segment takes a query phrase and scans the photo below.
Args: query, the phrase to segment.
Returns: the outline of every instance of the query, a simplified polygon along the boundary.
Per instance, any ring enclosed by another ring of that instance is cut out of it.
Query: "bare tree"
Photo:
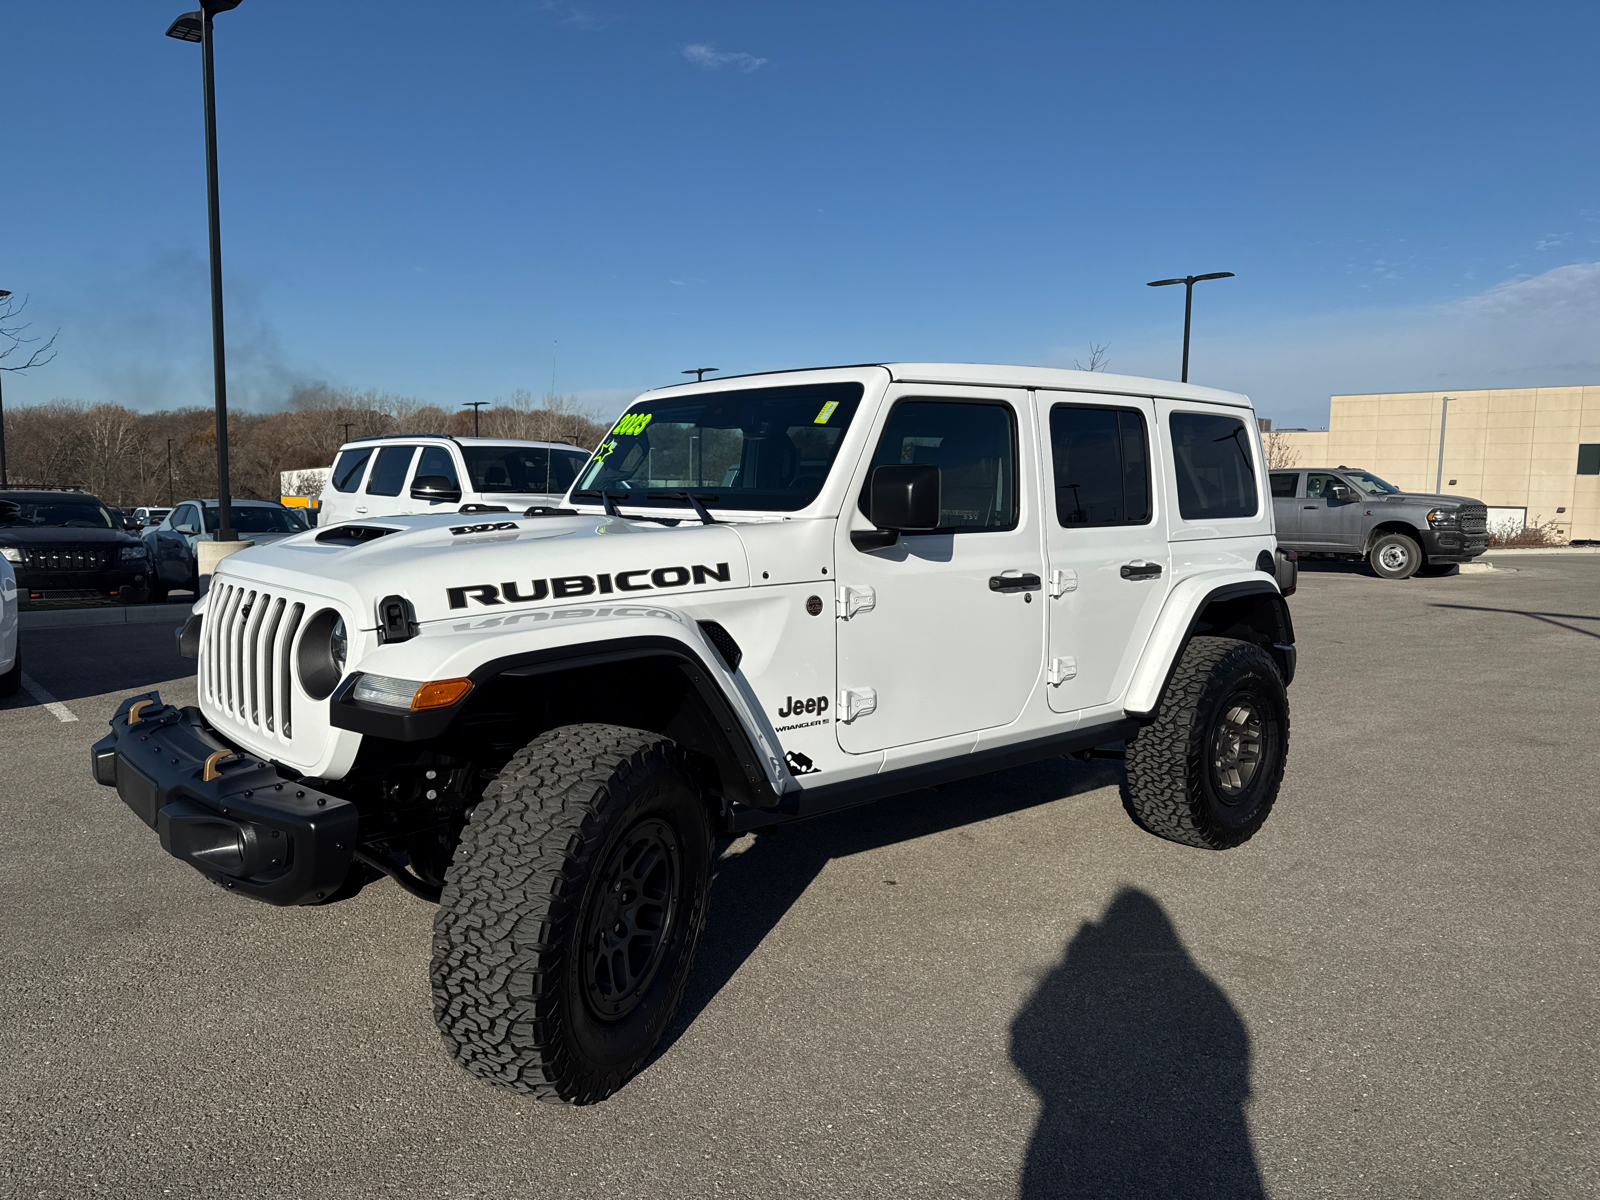
[[[20,372],[48,364],[55,356],[53,345],[60,330],[41,345],[39,337],[24,336],[33,323],[19,320],[27,304],[26,296],[19,301],[14,295],[4,294],[0,299],[0,370]],[[33,345],[25,361],[10,364],[3,361]]]
[[[1284,431],[1268,431],[1261,434],[1266,465],[1268,469],[1278,469],[1291,468],[1299,464],[1299,452],[1293,445]]]
[[[1074,359],[1074,369],[1092,372],[1106,370],[1107,360],[1106,354],[1108,344],[1097,344],[1090,342],[1090,356],[1087,365]]]

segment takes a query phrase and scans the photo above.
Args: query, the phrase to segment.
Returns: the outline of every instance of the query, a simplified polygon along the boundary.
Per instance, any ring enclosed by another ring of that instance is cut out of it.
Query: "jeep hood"
[[[668,598],[750,585],[745,545],[733,525],[686,523],[675,527],[604,516],[524,516],[508,514],[429,514],[346,522],[305,532],[231,555],[218,565],[216,578],[264,589],[302,592],[339,602],[365,629],[377,626],[377,602],[395,594],[410,600],[419,622],[586,603],[658,603]]]

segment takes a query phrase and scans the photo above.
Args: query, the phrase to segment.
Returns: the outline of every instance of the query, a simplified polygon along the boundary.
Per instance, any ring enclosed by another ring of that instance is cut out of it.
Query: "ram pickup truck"
[[[329,905],[385,878],[435,905],[432,976],[435,1021],[454,1060],[489,1082],[560,1103],[590,1103],[612,1094],[648,1060],[680,1002],[706,915],[716,840],[1023,763],[1061,756],[1126,756],[1126,806],[1145,830],[1187,846],[1220,850],[1242,844],[1267,820],[1285,770],[1296,647],[1287,603],[1294,566],[1277,548],[1257,422],[1245,397],[1192,385],[1044,368],[892,363],[719,379],[647,393],[630,406],[571,482],[561,507],[466,504],[449,511],[341,520],[224,558],[179,636],[180,651],[197,660],[199,707],[176,708],[152,691],[124,702],[92,754],[92,768],[171,854],[229,892],[278,905]]]
[[[1484,553],[1488,549],[1487,508],[1483,501],[1461,496],[1404,492],[1367,470],[1342,466],[1336,468],[1273,470],[1270,477],[1279,545],[1299,553],[1367,560],[1380,577],[1401,581],[1415,574],[1446,574],[1455,566]]]

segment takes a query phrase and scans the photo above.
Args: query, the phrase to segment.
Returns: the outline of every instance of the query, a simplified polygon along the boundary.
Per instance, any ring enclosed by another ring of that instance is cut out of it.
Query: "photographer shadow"
[[[1250,1094],[1250,1036],[1224,992],[1191,959],[1162,907],[1144,891],[1125,888],[1117,894],[1098,922],[1085,922],[1067,945],[1064,955],[1026,1002],[1011,1026],[1011,1058],[1043,1103],[1027,1153],[1019,1195],[1024,1200],[1073,1197],[1261,1198],[1265,1196],[1243,1110]]]

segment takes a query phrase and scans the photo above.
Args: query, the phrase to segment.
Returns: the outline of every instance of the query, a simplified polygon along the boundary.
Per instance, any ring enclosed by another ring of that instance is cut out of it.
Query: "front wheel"
[[[551,1102],[587,1105],[612,1095],[643,1066],[680,1003],[706,916],[712,857],[711,818],[688,759],[676,744],[654,733],[606,725],[575,725],[538,736],[509,761],[472,812],[448,872],[436,918],[431,974],[436,1022],[455,1061],[489,1082]]]
[[[1289,729],[1287,694],[1275,663],[1260,646],[1232,639],[1196,636],[1189,642],[1163,694],[1155,719],[1128,743],[1126,806],[1137,824],[1151,833],[1186,845],[1217,850],[1234,847],[1249,839],[1262,826],[1276,799],[1285,768]]]
[[[14,695],[20,690],[22,675],[22,654],[19,634],[12,667],[0,676],[0,697],[6,697]]]
[[[1401,580],[1410,578],[1423,564],[1422,551],[1417,542],[1404,534],[1391,533],[1380,536],[1374,543],[1369,551],[1369,562],[1375,573],[1386,579]]]

